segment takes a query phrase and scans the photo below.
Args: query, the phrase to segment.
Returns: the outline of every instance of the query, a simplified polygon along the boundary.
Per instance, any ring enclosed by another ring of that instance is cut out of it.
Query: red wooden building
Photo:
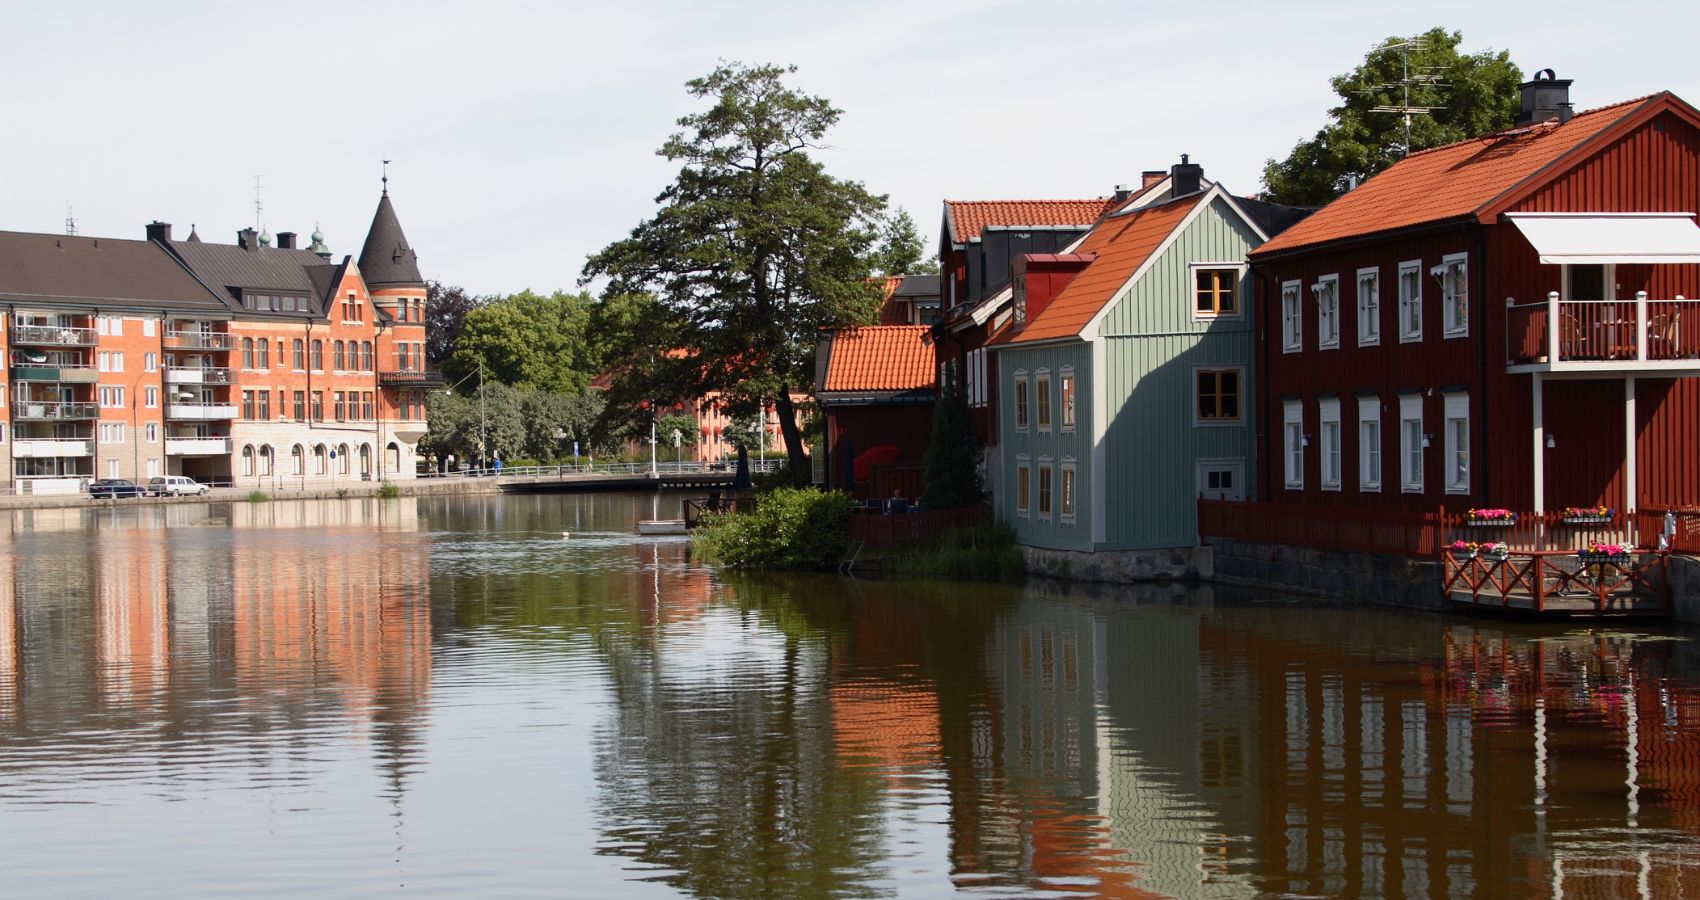
[[[930,443],[933,409],[937,397],[936,358],[927,325],[880,325],[824,331],[817,349],[816,397],[826,417],[826,446],[822,480],[828,488],[850,491],[856,499],[919,498],[924,486],[924,457]]]
[[[1700,300],[1700,250],[1700,112],[1669,92],[1572,114],[1568,85],[1547,72],[1523,86],[1523,116],[1512,130],[1412,154],[1252,253],[1258,303],[1261,496],[1278,503],[1407,511],[1496,507],[1539,511],[1601,504],[1621,510],[1700,502]]]

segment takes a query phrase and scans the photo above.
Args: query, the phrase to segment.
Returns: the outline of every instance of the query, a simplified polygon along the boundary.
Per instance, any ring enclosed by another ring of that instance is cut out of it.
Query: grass
[[[1024,575],[1024,564],[1016,544],[1013,530],[1006,524],[988,520],[969,526],[946,531],[935,540],[922,545],[901,549],[892,560],[892,572],[899,579],[940,579],[990,581],[1020,581]]]
[[[398,498],[402,495],[400,489],[396,484],[392,482],[385,481],[375,490],[374,495],[381,499],[393,499]]]
[[[252,503],[263,503],[267,502],[271,499],[265,492],[258,490],[253,490],[246,497],[247,502]]]

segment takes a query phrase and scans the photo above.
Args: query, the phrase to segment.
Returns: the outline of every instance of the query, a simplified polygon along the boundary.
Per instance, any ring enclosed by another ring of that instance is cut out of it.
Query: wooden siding
[[[1700,212],[1700,133],[1678,116],[1667,111],[1654,118],[1653,122],[1611,143],[1546,184],[1516,205],[1516,211]]]
[[[996,370],[999,374],[998,413],[1003,444],[1001,517],[1014,527],[1019,544],[1056,549],[1092,550],[1092,505],[1097,495],[1092,486],[1092,396],[1090,347],[1082,341],[1027,348],[1005,348],[996,353]],[[1076,424],[1073,431],[1061,430],[1061,369],[1073,366],[1076,396]],[[1061,468],[1066,460],[1075,462],[1075,514],[1071,522],[1061,520]],[[1037,376],[1040,369],[1049,370],[1052,425],[1047,433],[1037,427]],[[1024,434],[1015,430],[1014,383],[1019,371],[1028,381],[1029,426]],[[1053,509],[1049,520],[1038,516],[1038,468],[1043,464],[1053,467]],[[1017,515],[1017,477],[1021,465],[1030,466],[1030,507],[1026,517]]]

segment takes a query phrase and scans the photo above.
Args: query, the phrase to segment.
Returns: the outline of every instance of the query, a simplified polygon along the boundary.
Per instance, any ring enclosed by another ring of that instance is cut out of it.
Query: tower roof
[[[374,289],[393,287],[424,287],[425,283],[418,267],[416,252],[407,242],[385,187],[358,261],[359,270],[369,288]]]

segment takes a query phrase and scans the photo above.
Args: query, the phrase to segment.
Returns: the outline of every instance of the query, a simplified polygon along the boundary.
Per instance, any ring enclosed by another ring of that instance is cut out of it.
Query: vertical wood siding
[[[1019,544],[1056,549],[1093,550],[1091,527],[1093,503],[1098,501],[1098,492],[1093,489],[1091,458],[1093,392],[1089,346],[1082,341],[1028,348],[1005,348],[998,351],[995,369],[1000,380],[997,402],[1002,444],[1002,517],[1014,527]],[[1076,425],[1072,433],[1061,430],[1061,369],[1073,366],[1076,396]],[[1075,515],[1071,523],[1061,519],[1061,466],[1070,457],[1075,463]],[[1013,383],[1017,372],[1024,372],[1029,386],[1029,426],[1026,433],[1016,432]],[[1052,424],[1049,432],[1041,432],[1037,425],[1037,373],[1041,369],[1049,370]],[[1053,469],[1053,508],[1050,520],[1040,518],[1038,511],[1038,470],[1044,457]],[[1025,518],[1017,516],[1017,478],[1020,465],[1029,465],[1030,510]]]

